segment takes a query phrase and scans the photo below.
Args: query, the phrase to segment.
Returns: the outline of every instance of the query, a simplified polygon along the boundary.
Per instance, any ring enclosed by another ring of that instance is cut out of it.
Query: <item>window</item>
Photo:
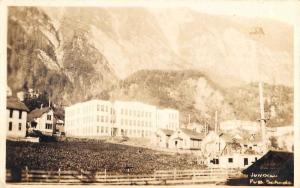
[[[50,124],[46,123],[46,129],[52,129],[52,124]]]
[[[108,127],[106,127],[105,130],[106,133],[108,133]]]
[[[12,131],[12,122],[9,122],[9,131]]]
[[[104,128],[102,126],[101,128],[101,133],[105,132],[104,131]]]
[[[22,125],[20,122],[19,125],[18,130],[21,131]]]
[[[104,116],[101,116],[101,122],[104,122]]]
[[[244,158],[244,166],[248,165],[248,158]]]
[[[101,110],[100,109],[99,103],[97,106],[97,111]]]
[[[228,162],[231,163],[233,163],[233,158],[228,158]]]
[[[51,120],[51,115],[47,115],[47,120]]]
[[[22,119],[22,110],[19,110],[19,119]]]
[[[215,159],[215,164],[219,164],[219,159]]]
[[[10,109],[10,118],[14,117],[13,116],[13,111],[14,110]]]
[[[106,106],[106,112],[108,112],[108,106]]]
[[[99,126],[97,126],[97,133],[99,133]]]
[[[97,122],[99,122],[99,114],[97,117]]]

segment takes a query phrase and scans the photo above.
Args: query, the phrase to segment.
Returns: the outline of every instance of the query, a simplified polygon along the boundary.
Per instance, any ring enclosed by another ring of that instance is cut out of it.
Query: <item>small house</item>
[[[223,148],[219,154],[214,153],[216,154],[210,156],[207,163],[209,167],[224,168],[234,168],[243,169],[248,167],[249,166],[261,157],[261,154],[252,149],[248,148],[245,148],[240,135],[235,135],[235,136],[227,134],[222,133],[218,139],[222,145]],[[225,147],[224,145],[225,142]]]
[[[264,185],[273,186],[277,185],[288,186],[286,185],[292,186],[294,183],[294,155],[292,152],[276,151],[269,151],[263,156],[258,160],[242,172],[248,176],[248,181],[249,185]]]
[[[180,149],[201,150],[201,143],[205,136],[205,134],[203,133],[199,133],[189,129],[182,128],[177,130],[176,130],[170,138],[169,141],[169,148]]]
[[[158,129],[160,130],[156,131],[154,141],[155,141],[155,145],[162,148],[169,148],[169,141],[171,136],[174,132],[173,130],[165,129]]]
[[[12,97],[8,97],[7,100],[7,108],[6,106],[7,112],[7,138],[24,138],[26,135],[26,124],[27,114],[29,110],[24,103],[23,103],[16,98]]]
[[[29,126],[29,130],[37,130],[46,135],[52,135],[54,131],[54,125],[53,127],[54,121],[53,110],[49,107],[44,107],[46,108],[42,108],[36,109],[30,112],[27,119]]]

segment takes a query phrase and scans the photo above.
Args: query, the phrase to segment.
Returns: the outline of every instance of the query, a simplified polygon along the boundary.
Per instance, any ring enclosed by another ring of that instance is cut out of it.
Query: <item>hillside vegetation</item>
[[[191,117],[191,121],[201,123],[208,122],[213,126],[215,111],[218,111],[219,120],[228,120],[234,118],[244,120],[251,120],[255,121],[260,118],[259,103],[259,96],[258,83],[247,84],[241,87],[235,87],[225,88],[211,81],[207,76],[200,72],[191,70],[179,71],[144,70],[137,72],[119,83],[113,90],[108,92],[108,99],[137,100],[144,101],[150,104],[156,105],[163,108],[174,108],[180,110],[180,122],[187,125],[189,114]],[[268,125],[272,126],[287,125],[292,123],[293,117],[293,90],[285,86],[276,86],[264,84],[265,110],[268,117],[272,106],[274,106],[275,116],[270,118]]]
[[[152,174],[156,170],[166,170],[181,169],[204,168],[200,165],[197,165],[195,156],[187,155],[184,154],[172,155],[148,149],[123,145],[107,143],[102,141],[84,140],[74,140],[72,141],[45,143],[32,143],[7,141],[6,150],[7,159],[6,166],[8,169],[17,167],[24,168],[26,166],[30,169],[53,170],[57,171],[60,167],[61,170],[74,170],[78,171],[82,170],[89,171],[103,171],[106,169],[108,173],[128,174],[127,168],[130,169],[129,174]]]

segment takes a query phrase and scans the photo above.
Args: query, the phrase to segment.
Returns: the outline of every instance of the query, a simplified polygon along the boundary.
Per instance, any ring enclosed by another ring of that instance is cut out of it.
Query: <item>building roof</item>
[[[173,130],[165,129],[160,129],[162,132],[168,136],[170,136],[175,132]]]
[[[28,112],[29,110],[26,105],[17,98],[12,97],[8,97],[7,100],[7,109],[13,109],[26,111]]]
[[[269,171],[286,171],[293,172],[294,160],[294,155],[292,152],[280,151],[273,151],[271,150],[268,152],[262,157],[242,172],[245,174],[247,174],[253,172],[259,173],[262,170],[266,169]]]
[[[179,129],[185,134],[187,135],[192,139],[199,139],[197,140],[201,139],[202,140],[205,136],[205,134],[203,133],[199,133],[189,129],[183,128]]]
[[[35,109],[29,113],[27,117],[28,121],[31,121],[35,118],[41,117],[44,113],[48,113],[51,109],[50,107],[46,107],[44,108],[39,108]]]

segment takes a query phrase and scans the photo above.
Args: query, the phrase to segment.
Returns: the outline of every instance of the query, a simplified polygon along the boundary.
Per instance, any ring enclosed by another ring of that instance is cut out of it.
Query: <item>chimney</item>
[[[263,88],[263,83],[261,82],[259,82],[259,91],[260,107],[260,117],[261,115],[260,120],[261,130],[262,136],[262,140],[265,146],[266,142],[266,137],[265,133],[266,129],[265,123],[265,119],[264,104]]]

